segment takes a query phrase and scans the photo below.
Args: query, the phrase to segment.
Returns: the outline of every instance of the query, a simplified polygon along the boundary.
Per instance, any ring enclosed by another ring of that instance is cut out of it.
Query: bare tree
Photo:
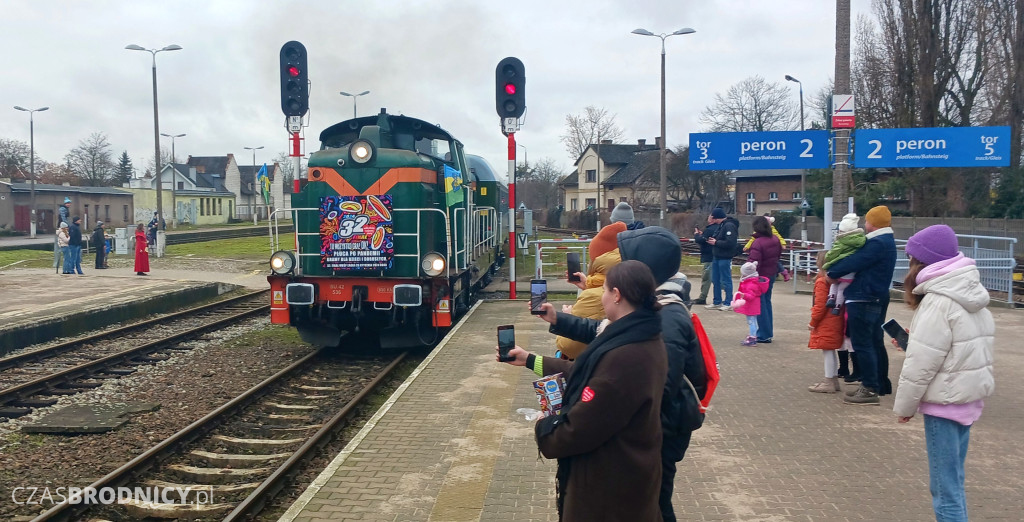
[[[29,144],[18,140],[4,139],[0,139],[0,177],[15,179],[19,179],[24,178],[28,175],[30,150]]]
[[[681,146],[676,148],[675,153],[669,156],[670,160],[668,167],[668,190],[670,198],[680,201],[685,201],[686,209],[694,209],[709,210],[726,197],[728,181],[728,173],[723,171],[689,170],[689,147]]]
[[[606,109],[587,106],[583,114],[571,114],[566,116],[566,132],[560,138],[566,148],[571,160],[575,161],[579,158],[589,145],[597,143],[601,140],[610,140],[614,142],[620,139],[623,132],[615,122],[615,115],[610,115]]]
[[[278,166],[279,173],[284,176],[283,183],[284,193],[289,194],[292,190],[293,182],[296,178],[296,173],[294,172],[294,165],[292,157],[283,152],[277,155],[273,160]],[[303,158],[300,158],[300,169],[305,167],[305,162]]]
[[[109,183],[113,176],[115,167],[110,145],[104,133],[94,133],[87,138],[80,141],[78,146],[71,150],[65,157],[69,167],[82,181],[83,185],[96,186],[103,186]]]
[[[554,208],[558,202],[558,181],[562,176],[556,165],[555,161],[549,158],[542,158],[541,160],[532,164],[522,164],[517,167],[516,193],[517,199],[531,209],[545,209]]]
[[[799,110],[797,102],[788,88],[780,82],[770,83],[760,76],[752,76],[734,85],[724,95],[716,92],[714,104],[704,109],[700,116],[700,122],[713,132],[733,132],[787,130],[799,129]]]

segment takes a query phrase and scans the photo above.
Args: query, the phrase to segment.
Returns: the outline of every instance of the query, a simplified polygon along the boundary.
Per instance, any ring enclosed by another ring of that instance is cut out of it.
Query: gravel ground
[[[99,388],[63,398],[55,406],[36,410],[30,415],[0,424],[0,519],[30,516],[46,510],[51,505],[16,505],[12,496],[13,488],[22,487],[53,488],[87,485],[255,384],[313,349],[299,341],[293,330],[270,325],[267,318],[258,318],[205,336],[192,343],[194,349],[174,352],[169,360],[143,367],[134,374],[107,382]],[[161,405],[157,412],[135,415],[123,428],[104,434],[71,436],[53,435],[26,435],[18,431],[22,425],[64,406],[75,404],[128,402],[129,401],[155,402]]]

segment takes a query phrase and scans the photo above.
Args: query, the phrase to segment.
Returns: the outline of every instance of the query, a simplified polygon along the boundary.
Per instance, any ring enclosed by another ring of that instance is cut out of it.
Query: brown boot
[[[839,386],[837,378],[825,378],[824,380],[808,387],[808,391],[815,393],[826,393],[831,394],[839,391]]]

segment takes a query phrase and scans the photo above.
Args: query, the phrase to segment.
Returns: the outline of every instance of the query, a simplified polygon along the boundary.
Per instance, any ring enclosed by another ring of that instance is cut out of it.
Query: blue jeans
[[[69,246],[60,247],[60,251],[63,258],[62,265],[62,272],[66,274],[73,273],[74,265],[70,249],[72,248]]]
[[[929,464],[930,485],[933,507],[937,522],[968,522],[964,484],[965,478],[964,464],[969,444],[970,426],[965,426],[955,421],[929,415],[923,415],[926,439],[926,445]]]
[[[81,263],[82,255],[82,246],[70,246],[70,255],[72,259],[72,265],[75,271],[79,274],[83,274]]]
[[[758,336],[759,341],[769,340],[773,338],[773,313],[771,301],[773,285],[774,287],[775,277],[770,277],[768,288],[760,297],[760,302],[761,310],[760,315],[757,316]]]
[[[722,259],[716,258],[712,263],[713,299],[713,304],[718,305],[730,305],[732,300],[733,292],[731,273],[731,259]]]
[[[879,356],[875,343],[876,339],[875,332],[881,332],[882,314],[882,306],[876,303],[860,302],[846,302],[848,316],[847,325],[847,331],[856,356],[856,368],[861,377],[863,386],[878,392],[880,388]],[[885,357],[884,343],[881,348]]]
[[[758,337],[759,326],[758,325],[758,316],[748,315],[746,317],[748,325],[749,335],[751,337]]]

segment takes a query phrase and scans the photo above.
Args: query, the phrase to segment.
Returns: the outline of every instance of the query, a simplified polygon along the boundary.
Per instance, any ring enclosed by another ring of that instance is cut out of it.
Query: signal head
[[[496,109],[500,118],[520,118],[524,113],[526,108],[525,101],[525,67],[519,58],[509,57],[500,61],[496,69]]]
[[[307,71],[307,56],[305,47],[300,42],[290,41],[283,45],[280,52],[281,99],[282,109],[286,116],[303,116],[308,110],[308,99],[309,95]]]

